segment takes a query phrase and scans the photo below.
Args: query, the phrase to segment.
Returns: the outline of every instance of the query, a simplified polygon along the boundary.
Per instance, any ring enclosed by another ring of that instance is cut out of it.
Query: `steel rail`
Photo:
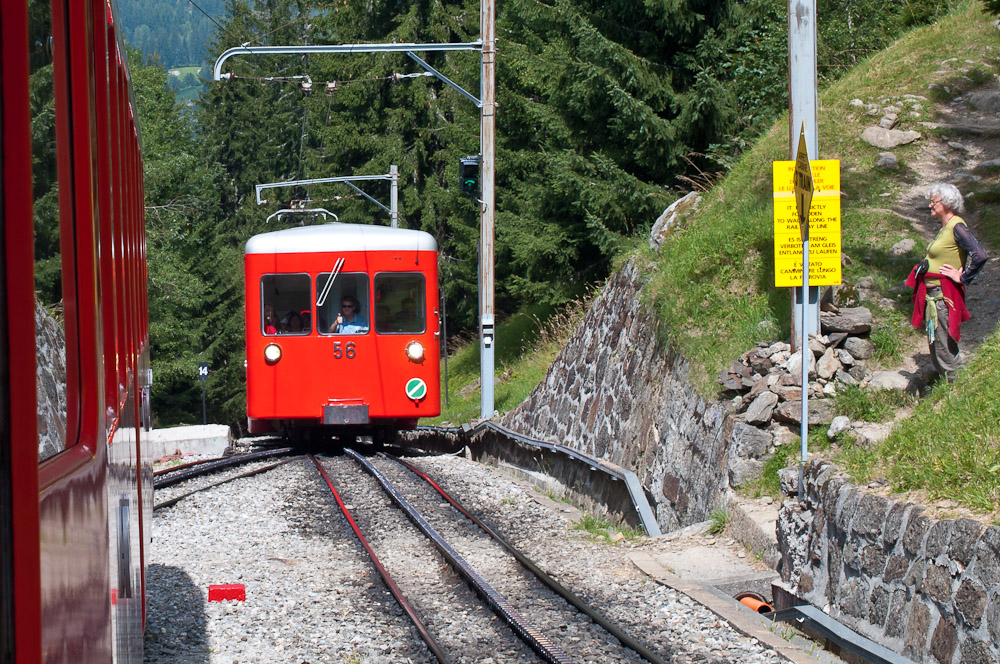
[[[154,480],[154,489],[168,487],[191,478],[196,477],[229,467],[263,459],[283,456],[291,453],[294,448],[288,447],[271,450],[267,450],[213,460],[209,460],[202,464],[196,464],[200,467],[186,469]]]
[[[514,632],[541,657],[551,664],[569,664],[573,661],[543,633],[520,614],[517,608],[507,600],[496,590],[452,547],[396,489],[386,477],[366,459],[354,450],[347,449],[343,451],[360,464],[365,471],[372,475],[396,504],[434,545],[449,563],[486,602],[495,612],[509,624]]]
[[[421,619],[383,565],[354,520],[350,511],[342,499],[324,467],[314,455],[307,456],[314,463],[322,478],[326,483],[345,518],[367,553],[380,576],[397,602],[407,615],[430,650],[441,664],[448,664],[448,659],[443,650],[437,643]]]
[[[418,467],[402,459],[381,453],[385,458],[390,459],[404,466],[428,483],[432,487],[454,507],[483,530],[502,546],[543,583],[577,609],[589,617],[624,645],[652,664],[667,664],[668,660],[664,659],[630,636],[596,610],[542,570],[530,559],[505,538],[480,520],[449,494],[433,479]]]
[[[153,476],[157,477],[174,472],[202,465],[207,463],[219,461],[228,457],[216,457],[214,458],[204,459],[198,460],[183,464],[164,468],[154,471]]]
[[[231,477],[188,492],[171,499],[158,503],[154,503],[153,511],[163,508],[169,507],[186,498],[203,491],[225,484],[234,480],[253,476],[259,474],[302,458],[304,458],[300,456],[285,459],[276,463],[263,467],[249,471]],[[210,471],[204,471],[204,475],[215,470]]]

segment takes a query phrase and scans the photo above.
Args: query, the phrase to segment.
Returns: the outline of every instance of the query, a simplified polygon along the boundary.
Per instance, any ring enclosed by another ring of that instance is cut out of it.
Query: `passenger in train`
[[[311,332],[311,311],[305,310],[301,312],[302,327],[302,331],[307,333]]]
[[[268,335],[273,335],[278,333],[277,324],[278,321],[274,305],[270,304],[263,304],[264,328],[264,333]]]
[[[295,312],[291,312],[288,317],[288,320],[286,333],[291,334],[303,334],[303,322],[300,314]]]
[[[396,314],[393,320],[396,331],[407,332],[417,331],[419,325],[416,304],[412,297],[407,297],[402,300],[400,309]]]
[[[359,313],[359,305],[357,299],[349,295],[345,295],[341,300],[341,313],[339,313],[335,322],[331,327],[330,331],[335,333],[348,334],[367,333],[368,329],[368,323],[364,317]]]

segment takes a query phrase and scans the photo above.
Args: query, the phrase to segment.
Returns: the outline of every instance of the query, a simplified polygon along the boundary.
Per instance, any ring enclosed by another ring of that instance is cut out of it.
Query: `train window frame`
[[[76,274],[77,268],[75,221],[76,212],[75,187],[76,173],[73,161],[75,128],[69,120],[71,109],[71,64],[69,59],[68,8],[64,3],[35,0],[42,5],[47,5],[49,13],[49,37],[46,43],[31,43],[29,34],[29,50],[48,52],[48,62],[29,73],[29,78],[51,64],[52,142],[55,176],[54,228],[58,250],[58,287],[61,301],[51,305],[62,312],[62,324],[36,296],[32,320],[36,342],[40,336],[50,338],[55,345],[62,343],[61,354],[56,347],[47,364],[40,361],[36,362],[36,393],[56,393],[55,409],[60,421],[53,423],[49,417],[44,431],[39,427],[37,439],[39,466],[53,468],[52,462],[82,442],[81,404],[80,327]],[[35,182],[39,175],[32,170],[32,242],[35,246],[38,241],[40,200],[35,189]],[[40,157],[36,146],[32,140],[32,162]],[[55,431],[54,447],[49,444],[53,427]],[[39,398],[36,409],[43,406]],[[36,257],[32,268],[38,265]]]
[[[313,309],[312,304],[314,298],[312,286],[312,275],[307,272],[269,272],[261,275],[259,283],[259,300],[258,304],[259,318],[259,332],[266,337],[285,337],[296,336],[303,337],[312,335],[313,323],[316,319]],[[271,333],[267,332],[265,321],[266,316],[265,309],[270,304],[265,301],[264,283],[267,278],[294,277],[304,278],[307,285],[305,301],[307,306],[300,309],[296,307],[289,307],[287,316],[281,316],[282,309],[275,309],[276,319],[275,332]],[[290,318],[296,311],[300,313],[308,311],[310,318],[308,330],[304,327],[300,332],[292,332],[285,330],[281,330],[279,326],[285,317]]]
[[[381,302],[379,279],[384,278],[394,278],[401,277],[412,278],[417,277],[420,281],[420,301],[415,302],[415,313],[420,316],[421,325],[419,329],[401,329],[400,324],[390,328],[388,322],[384,330],[380,325],[380,319],[377,306],[373,314],[373,326],[377,334],[384,335],[414,335],[425,334],[428,329],[428,318],[426,314],[427,300],[427,278],[424,273],[415,271],[380,271],[373,276],[373,290],[377,295],[377,299]],[[396,319],[401,311],[397,310],[392,315]],[[400,303],[406,300],[402,299]]]
[[[372,310],[371,301],[371,286],[369,273],[363,271],[337,272],[334,284],[323,303],[316,302],[315,320],[318,334],[327,337],[333,336],[342,337],[363,337],[372,332],[371,317]],[[331,331],[334,321],[327,321],[323,313],[333,310],[340,314],[340,303],[345,296],[352,296],[361,306],[360,314],[366,323],[362,331],[348,332]],[[318,294],[326,289],[326,282],[321,280],[335,274],[331,271],[316,273],[314,284]],[[345,292],[343,287],[347,279],[354,279],[353,292]],[[321,320],[325,322],[323,326],[319,325]],[[359,289],[363,289],[364,293],[359,293]],[[334,301],[338,306],[333,306]]]

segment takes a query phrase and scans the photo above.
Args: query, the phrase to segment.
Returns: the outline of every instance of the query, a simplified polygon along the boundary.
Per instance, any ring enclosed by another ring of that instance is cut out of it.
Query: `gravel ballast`
[[[155,513],[146,582],[147,608],[146,663],[199,662],[229,664],[249,662],[349,662],[366,663],[435,661],[380,580],[310,461],[302,459],[250,478],[242,478],[185,499]],[[550,574],[662,656],[676,662],[774,664],[788,660],[733,629],[726,622],[685,595],[653,582],[626,559],[626,552],[656,545],[652,539],[640,538],[616,545],[592,540],[587,533],[573,529],[570,514],[511,479],[459,456],[422,457],[414,461],[468,508],[494,527]],[[246,588],[246,602],[207,602],[209,584],[242,583]],[[188,483],[157,493],[157,502],[192,489]],[[481,651],[468,661],[505,662],[506,656],[483,657]],[[420,600],[433,606],[433,597]]]

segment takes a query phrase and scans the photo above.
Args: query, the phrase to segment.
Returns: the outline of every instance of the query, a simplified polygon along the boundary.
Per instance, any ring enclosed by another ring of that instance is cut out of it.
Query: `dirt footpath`
[[[970,96],[980,100],[982,94],[996,94],[1000,99],[1000,81],[995,79],[984,86],[968,92],[949,103],[937,104],[938,121],[923,123],[919,157],[905,164],[919,177],[897,200],[891,211],[907,219],[926,243],[932,241],[940,227],[938,220],[931,216],[927,204],[928,185],[941,182],[955,184],[965,196],[969,196],[969,185],[981,177],[976,171],[977,166],[1000,156],[1000,119],[996,112],[976,110],[970,103]],[[996,328],[1000,315],[1000,256],[996,247],[988,246],[979,230],[981,221],[979,213],[970,208],[975,208],[974,196],[969,198],[966,212],[961,215],[990,257],[987,263],[967,290],[967,307],[973,317],[962,326],[961,350],[967,358]],[[910,346],[902,367],[921,367],[926,371],[930,364],[925,338],[921,337]],[[915,250],[922,253],[923,246]]]

